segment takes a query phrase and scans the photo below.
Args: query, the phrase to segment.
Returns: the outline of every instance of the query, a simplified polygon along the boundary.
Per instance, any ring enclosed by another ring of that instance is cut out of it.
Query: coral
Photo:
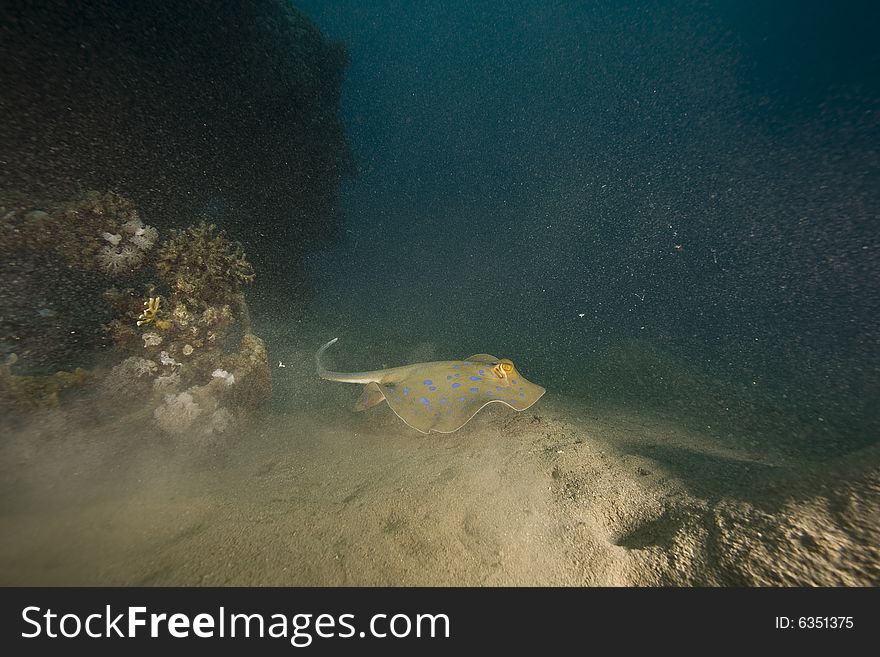
[[[129,261],[131,256],[126,254],[120,249],[109,246],[105,246],[97,257],[97,261],[102,270],[111,275],[118,275],[128,271],[130,266]]]
[[[181,387],[182,380],[178,371],[174,370],[167,374],[163,374],[155,378],[152,385],[154,393],[167,394],[176,391]]]
[[[33,270],[58,261],[69,271],[82,274],[87,284],[76,287],[76,308],[83,304],[79,297],[96,301],[83,316],[105,326],[105,335],[126,356],[108,370],[95,389],[100,411],[149,412],[161,431],[177,435],[188,432],[201,438],[221,433],[266,402],[271,388],[266,351],[262,340],[253,335],[243,286],[255,277],[239,243],[231,241],[213,225],[205,224],[171,232],[160,242],[158,230],[144,225],[131,203],[112,193],[89,195],[75,202],[38,205],[16,201],[4,206],[5,196],[0,199],[0,244],[10,243],[16,253],[34,253]],[[30,381],[25,391],[23,378],[9,375],[8,368],[0,390],[7,399],[30,395],[54,399],[54,390],[82,380],[83,371]],[[65,309],[32,292],[21,316],[34,316],[45,323],[59,324]],[[105,288],[108,273],[121,277],[141,267],[137,286]],[[71,336],[81,330],[79,323],[72,327]]]
[[[132,327],[119,318],[108,325],[117,338],[124,340],[128,349],[148,355],[156,360],[159,375],[153,380],[151,394],[164,395],[164,402],[152,412],[156,424],[163,432],[178,435],[186,432],[203,437],[217,433],[231,426],[239,412],[246,414],[261,406],[270,391],[269,371],[263,342],[249,332],[250,320],[246,302],[239,286],[253,279],[253,271],[245,259],[240,245],[230,242],[211,225],[203,224],[183,231],[171,231],[166,241],[157,248],[156,270],[160,275],[160,284],[169,292],[161,297],[153,285],[146,286],[147,298],[134,324],[141,329],[137,344],[129,338]],[[113,289],[105,292],[105,298],[125,317],[132,317],[134,291]],[[240,326],[244,332],[238,353],[226,354],[230,326]],[[137,221],[122,227],[122,235],[138,234]]]
[[[179,390],[181,386],[182,380],[180,377],[180,372],[173,370],[167,374],[162,374],[153,379],[153,391],[164,395]]]
[[[271,379],[266,351],[264,342],[258,337],[250,333],[246,333],[242,338],[238,353],[224,359],[224,369],[233,374],[236,385],[231,387],[236,409],[240,408],[247,413],[253,412],[260,408],[269,397],[271,390]]]
[[[0,374],[0,401],[23,407],[30,403],[50,405],[59,403],[59,393],[94,378],[93,398],[100,414],[131,413],[147,415],[161,432],[201,445],[211,444],[266,401],[272,387],[264,342],[251,333],[250,316],[242,288],[255,277],[240,244],[229,239],[213,225],[204,224],[172,232],[161,242],[157,229],[144,225],[131,203],[117,195],[93,193],[73,202],[40,204],[0,194],[0,246],[9,246],[35,272],[47,271],[26,288],[27,295],[17,292],[19,269],[0,266],[0,271],[14,274],[0,282],[0,301],[12,297],[22,308],[13,317],[36,317],[34,331],[45,331],[44,324],[60,324],[74,309],[76,320],[65,333],[72,335],[99,333],[90,329],[103,324],[106,336],[125,356],[99,378],[79,369],[40,377],[12,375],[10,370],[15,354]],[[73,281],[64,294],[74,299],[69,307],[61,305],[41,290],[55,290],[54,281]],[[106,288],[108,274],[121,278],[138,269],[135,286]],[[8,332],[11,337],[0,342],[18,350],[20,333]],[[0,316],[0,328],[11,314],[5,310]]]
[[[202,313],[212,305],[228,302],[239,295],[241,284],[252,282],[255,276],[252,266],[246,259],[241,244],[227,239],[223,231],[216,232],[216,225],[203,222],[197,226],[182,230],[172,230],[163,244],[159,247],[155,266],[161,280],[172,292],[172,296],[186,306],[186,312]]]
[[[143,261],[143,255],[139,249],[132,245],[125,245],[120,250],[119,254],[123,262],[127,268],[132,269],[138,268]]]
[[[154,410],[153,415],[157,427],[165,433],[178,436],[186,435],[189,439],[198,442],[211,442],[211,437],[228,430],[236,420],[258,409],[265,403],[271,389],[269,371],[265,348],[262,340],[251,334],[244,334],[238,353],[207,358],[203,366],[209,363],[221,363],[223,367],[216,367],[199,376],[202,382],[209,376],[207,383],[191,385],[181,392],[184,382],[196,372],[202,371],[194,363],[177,367],[169,373],[155,379],[152,387],[155,392],[164,394],[164,401]]]
[[[142,251],[149,251],[158,239],[158,230],[151,226],[145,226],[138,216],[122,225],[121,231],[128,236],[129,242]]]
[[[72,372],[60,371],[48,376],[26,376],[13,374],[11,370],[17,359],[16,354],[11,354],[0,368],[0,402],[17,409],[48,408],[56,408],[59,404],[59,394],[69,389],[81,386],[90,379],[90,374],[81,368],[77,368]]]
[[[122,254],[120,227],[132,221],[140,222],[137,211],[131,201],[113,192],[102,194],[98,192],[89,192],[82,198],[64,202],[43,203],[42,210],[25,212],[21,223],[22,237],[32,245],[57,254],[72,266],[89,272],[97,266],[109,273],[116,274],[126,272],[129,267],[140,264],[131,252]]]
[[[151,323],[155,319],[160,307],[161,301],[161,297],[149,297],[144,303],[144,309],[137,321],[137,326],[142,326]]]
[[[137,229],[134,234],[130,237],[130,241],[136,246],[143,251],[146,251],[152,248],[158,238],[158,231],[150,225],[142,228]]]
[[[159,285],[166,294],[160,296],[158,287],[151,283],[145,285],[146,297],[139,310],[133,300],[136,296],[131,288],[124,290],[110,288],[103,296],[119,315],[105,326],[116,347],[136,354],[139,348],[150,350],[162,346],[163,352],[156,357],[165,366],[180,367],[180,359],[199,364],[183,373],[184,383],[193,383],[216,368],[217,363],[210,361],[210,352],[224,349],[229,327],[239,322],[244,332],[250,329],[249,313],[240,285],[254,279],[253,270],[244,258],[241,245],[227,240],[222,232],[217,233],[215,226],[203,223],[185,230],[172,230],[166,240],[156,249],[155,268],[160,277]],[[150,244],[159,234],[136,218],[121,225],[119,239],[145,240]],[[125,254],[135,250],[131,244],[124,244],[121,248],[105,247],[104,257],[120,261],[110,267],[122,267]],[[129,320],[144,332],[139,333],[125,321]],[[151,357],[156,353],[147,351]]]
[[[162,351],[159,356],[159,360],[162,365],[167,366],[176,367],[182,364],[176,361],[171,357],[167,351]]]
[[[158,238],[158,231],[153,227],[144,225],[135,210],[126,215],[126,220],[119,228],[119,233],[102,232],[100,237],[111,244],[103,247],[97,257],[97,262],[103,271],[111,275],[130,274],[138,269],[144,262],[145,253],[151,249]],[[123,236],[127,237],[127,242],[122,244]]]
[[[213,433],[223,433],[230,427],[234,420],[233,414],[227,408],[218,408],[211,416],[210,425]]]
[[[152,323],[158,330],[166,330],[172,326],[170,321],[158,317],[161,303],[161,297],[158,296],[154,297],[150,297],[143,303],[144,309],[137,321],[138,327]]]
[[[226,390],[227,384],[215,379],[208,384],[190,387],[185,391],[175,394],[166,394],[163,403],[154,410],[153,417],[157,427],[164,433],[186,439],[191,442],[204,444],[213,442],[217,435],[225,432],[234,424],[235,416],[229,409],[222,405],[228,397]]]
[[[165,396],[165,402],[154,410],[154,418],[158,427],[163,431],[170,434],[182,434],[188,431],[196,419],[204,412],[194,400],[191,392],[182,392],[176,395],[171,393]]]
[[[212,377],[222,379],[226,382],[227,385],[232,385],[235,383],[235,379],[234,375],[222,369],[217,369],[212,372]]]
[[[144,376],[152,376],[156,370],[156,364],[151,360],[140,358],[135,358],[133,359],[127,359],[127,361],[130,365],[131,370],[135,377],[140,378]]]
[[[155,361],[133,356],[124,360],[112,368],[101,384],[102,391],[110,400],[129,401],[148,396],[152,385],[153,377],[157,374],[159,367]]]
[[[231,308],[227,303],[222,306],[211,306],[207,308],[202,312],[201,323],[208,327],[226,326],[232,321],[233,317]]]
[[[139,231],[143,230],[143,224],[139,217],[135,217],[122,225],[122,231],[130,236],[136,235]]]

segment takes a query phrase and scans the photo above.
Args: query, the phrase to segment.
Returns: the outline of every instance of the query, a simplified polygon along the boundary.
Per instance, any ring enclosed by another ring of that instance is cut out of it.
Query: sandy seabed
[[[384,404],[361,414],[349,410],[359,391],[355,387],[316,381],[305,356],[302,369],[285,372],[291,390],[301,391],[286,411],[274,407],[235,434],[224,448],[202,453],[119,419],[95,430],[71,429],[61,412],[35,416],[28,429],[8,434],[0,450],[0,584],[5,585],[777,585],[878,585],[880,580],[880,450],[877,446],[819,465],[767,450],[766,444],[685,429],[677,422],[634,408],[589,408],[583,401],[548,395],[525,413],[492,404],[456,434],[424,436],[402,424]]]

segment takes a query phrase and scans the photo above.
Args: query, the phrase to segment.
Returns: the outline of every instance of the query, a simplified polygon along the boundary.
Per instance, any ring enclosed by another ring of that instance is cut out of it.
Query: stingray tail
[[[315,359],[317,368],[317,373],[320,378],[325,379],[332,380],[335,373],[328,370],[321,364],[321,358],[324,352],[333,344],[338,341],[338,338],[333,338],[318,349],[315,355]]]
[[[315,357],[318,376],[322,379],[345,383],[366,384],[373,382],[378,382],[382,380],[382,375],[386,372],[381,370],[365,372],[337,372],[328,370],[321,364],[321,357],[326,350],[338,340],[338,338],[334,338],[320,347],[316,353]]]

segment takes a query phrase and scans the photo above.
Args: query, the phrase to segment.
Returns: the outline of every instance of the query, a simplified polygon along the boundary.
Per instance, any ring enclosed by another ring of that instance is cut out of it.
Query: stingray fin
[[[466,361],[475,362],[479,362],[484,363],[498,361],[498,358],[490,354],[480,353],[482,354],[475,354],[467,358]]]
[[[385,400],[385,396],[378,384],[374,382],[371,382],[364,386],[363,392],[355,404],[354,409],[358,411],[362,411],[378,404]]]

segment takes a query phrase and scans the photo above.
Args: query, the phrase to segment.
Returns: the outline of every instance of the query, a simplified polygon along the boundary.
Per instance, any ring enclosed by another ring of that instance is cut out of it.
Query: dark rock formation
[[[282,0],[194,0],[183,3],[155,0],[34,3],[12,0],[0,12],[0,189],[15,189],[37,196],[57,198],[77,196],[87,189],[112,189],[132,199],[149,221],[163,228],[186,225],[202,213],[242,241],[258,272],[267,271],[266,262],[284,262],[290,271],[272,272],[280,277],[297,278],[301,254],[338,239],[343,222],[334,202],[340,178],[353,171],[351,155],[338,114],[341,86],[348,56],[342,43],[329,43],[306,17]]]

